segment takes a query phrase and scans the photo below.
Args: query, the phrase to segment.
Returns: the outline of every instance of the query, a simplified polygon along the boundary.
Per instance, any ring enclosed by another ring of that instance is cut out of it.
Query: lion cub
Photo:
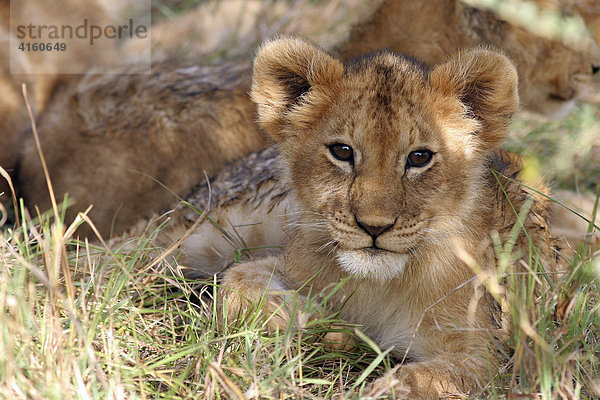
[[[384,51],[343,64],[315,46],[296,39],[284,38],[263,44],[255,60],[251,96],[258,107],[259,123],[276,143],[289,195],[300,211],[293,214],[296,223],[283,254],[236,265],[223,272],[220,302],[226,301],[229,321],[267,293],[266,311],[276,313],[285,299],[282,290],[300,290],[300,297],[307,292],[328,289],[349,278],[328,303],[332,311],[341,311],[341,317],[358,325],[383,348],[394,346],[394,354],[412,360],[397,370],[394,382],[395,393],[414,398],[432,398],[475,391],[497,364],[496,341],[505,341],[507,329],[499,304],[478,282],[472,266],[493,272],[497,268],[491,234],[496,231],[504,241],[517,219],[512,207],[519,210],[526,201],[527,192],[514,181],[494,178],[491,168],[515,174],[514,160],[497,150],[507,131],[508,120],[518,106],[517,75],[512,63],[504,56],[484,48],[461,53],[431,70],[412,59]],[[545,221],[547,204],[537,199],[523,224],[533,245],[541,249],[542,262],[548,270],[553,264]],[[522,232],[516,241],[515,252],[528,254],[528,240]],[[277,327],[286,322],[286,312],[270,322]]]

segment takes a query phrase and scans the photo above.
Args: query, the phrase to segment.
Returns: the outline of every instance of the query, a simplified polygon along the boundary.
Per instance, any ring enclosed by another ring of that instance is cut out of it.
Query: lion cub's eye
[[[353,155],[354,155],[352,147],[348,145],[340,143],[336,143],[328,146],[330,153],[337,159],[341,161],[348,162],[353,162]]]
[[[433,156],[433,152],[429,150],[417,150],[410,153],[407,160],[407,167],[416,167],[418,168],[426,166],[431,160]]]

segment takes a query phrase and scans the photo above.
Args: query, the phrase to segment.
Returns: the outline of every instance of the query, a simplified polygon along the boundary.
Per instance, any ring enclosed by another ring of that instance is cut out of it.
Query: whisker
[[[317,252],[321,252],[322,251],[329,246],[335,243],[336,242],[332,239],[330,240],[318,248]]]
[[[327,258],[331,257],[334,252],[339,248],[340,245],[337,241],[335,244],[329,251],[326,255]]]
[[[289,211],[285,213],[288,215],[316,215],[324,218],[328,217],[326,216],[328,215],[317,212],[309,210],[298,210],[294,211]]]

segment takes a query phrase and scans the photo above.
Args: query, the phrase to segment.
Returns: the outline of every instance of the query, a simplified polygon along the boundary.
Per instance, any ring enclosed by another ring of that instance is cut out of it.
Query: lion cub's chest
[[[347,287],[343,288],[339,296],[335,296],[334,301],[338,303],[341,310],[340,318],[360,325],[359,329],[376,342],[383,351],[393,346],[392,354],[402,357],[408,348],[410,358],[419,359],[421,355],[421,340],[417,330],[422,313],[426,307],[416,304],[410,290],[401,291],[402,288],[392,283],[383,285],[373,281],[361,280],[363,281],[349,283]]]

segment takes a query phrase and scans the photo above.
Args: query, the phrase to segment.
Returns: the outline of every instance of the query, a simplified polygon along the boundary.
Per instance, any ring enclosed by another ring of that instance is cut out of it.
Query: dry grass
[[[390,370],[395,362],[387,356],[389,349],[380,349],[352,327],[343,328],[360,335],[361,347],[346,352],[319,345],[329,327],[341,325],[334,314],[301,327],[290,326],[283,332],[267,333],[264,327],[266,316],[257,311],[234,326],[222,327],[210,300],[216,287],[214,282],[190,282],[183,279],[178,266],[155,262],[165,250],[154,247],[151,240],[157,232],[150,232],[141,238],[131,238],[111,249],[75,240],[71,237],[74,226],[66,226],[51,213],[34,220],[24,215],[20,226],[5,230],[0,238],[0,374],[0,397],[37,399],[104,398],[310,398],[353,397],[368,393],[368,382]],[[509,265],[505,265],[505,275],[488,280],[489,285],[508,277],[507,289],[516,328],[507,362],[489,382],[481,398],[515,396],[534,398],[596,398],[600,379],[600,304],[599,300],[600,256],[590,246],[582,245],[572,263],[572,271],[536,298],[532,288],[542,280],[533,251],[529,264],[533,273],[524,276],[512,274]],[[327,301],[327,294],[317,294],[306,308],[294,310],[301,320],[308,320],[307,316]],[[499,244],[499,254],[509,255],[509,246]]]

